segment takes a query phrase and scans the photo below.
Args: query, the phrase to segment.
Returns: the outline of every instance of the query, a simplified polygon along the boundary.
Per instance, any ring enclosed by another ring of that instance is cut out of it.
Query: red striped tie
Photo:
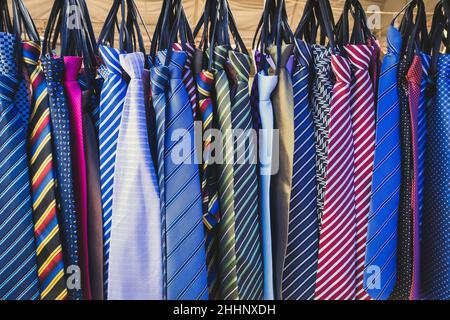
[[[350,102],[351,94],[351,73],[349,62],[341,56],[333,56],[331,61],[333,71],[336,77],[331,104],[329,132],[329,146],[325,193],[325,201],[319,245],[319,256],[316,286],[316,299],[323,300],[346,300],[355,298],[355,275],[356,257],[355,253],[356,239],[356,224],[354,196],[354,152]]]
[[[373,171],[375,140],[375,112],[374,91],[369,71],[369,67],[373,54],[373,47],[366,45],[348,45],[345,48],[350,61],[354,70],[354,81],[352,87],[352,93],[351,104],[355,153],[355,197],[357,228],[357,255],[356,278],[356,299],[361,300],[370,300],[369,295],[363,290],[364,269],[366,245],[368,220],[368,216],[370,211],[371,191],[371,184]]]

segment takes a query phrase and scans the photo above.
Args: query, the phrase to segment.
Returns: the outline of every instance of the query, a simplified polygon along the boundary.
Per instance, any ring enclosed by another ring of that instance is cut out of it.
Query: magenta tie
[[[71,146],[76,208],[78,216],[79,234],[79,244],[83,295],[85,300],[91,300],[88,253],[88,238],[87,205],[87,187],[86,164],[85,153],[83,141],[82,100],[82,92],[78,82],[78,75],[80,71],[82,63],[82,58],[73,56],[65,56],[64,61],[65,66],[64,85],[69,109],[71,132]]]

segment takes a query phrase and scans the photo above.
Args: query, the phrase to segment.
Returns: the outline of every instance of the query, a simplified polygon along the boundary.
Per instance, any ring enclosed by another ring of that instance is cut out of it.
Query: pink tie
[[[91,300],[88,253],[88,233],[87,200],[87,188],[86,165],[83,134],[82,115],[82,94],[81,89],[78,83],[78,75],[81,69],[82,61],[81,57],[67,56],[64,59],[65,68],[64,85],[66,93],[66,97],[70,115],[71,135],[71,142],[74,184],[76,207],[78,215],[79,229],[79,244],[82,280],[82,287],[84,299]]]
[[[407,75],[408,85],[408,90],[410,114],[411,119],[412,137],[413,174],[412,191],[412,204],[413,238],[413,269],[411,295],[409,299],[416,300],[419,298],[419,277],[420,271],[419,267],[420,259],[419,228],[418,209],[418,155],[418,114],[419,100],[421,92],[422,64],[421,58],[419,56],[415,56]]]

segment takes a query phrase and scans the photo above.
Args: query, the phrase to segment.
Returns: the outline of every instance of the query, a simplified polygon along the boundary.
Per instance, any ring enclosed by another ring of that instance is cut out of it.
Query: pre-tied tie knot
[[[37,66],[39,63],[39,59],[41,55],[41,45],[33,41],[25,41],[22,43],[23,51],[23,59],[25,63],[33,66]]]
[[[393,26],[388,27],[387,36],[387,41],[388,49],[387,47],[388,52],[386,53],[392,53],[399,54],[401,50],[402,44],[402,37],[400,31]]]
[[[187,54],[183,51],[173,51],[168,65],[170,73],[170,78],[173,79],[177,79],[181,80],[183,77],[183,70],[185,66],[187,58]],[[166,49],[163,51],[158,52],[158,58],[161,64],[162,65],[166,65],[167,53]]]
[[[108,76],[110,74],[115,74],[120,75],[122,74],[122,70],[120,64],[120,53],[117,49],[106,46],[99,46],[99,51],[104,64],[105,65],[108,72]]]
[[[344,57],[337,55],[333,55],[331,59],[332,69],[336,77],[336,81],[339,82],[349,85],[350,85],[352,76],[351,75],[351,71],[349,61]]]
[[[168,67],[164,66],[158,66],[151,69],[151,82],[152,94],[156,95],[161,94],[162,94],[167,91],[169,80],[170,72]]]
[[[142,79],[144,68],[145,60],[144,54],[141,52],[134,52],[136,53],[122,54],[120,56],[120,62],[123,69],[129,75],[131,79]]]
[[[197,79],[197,84],[199,95],[200,100],[205,99],[211,96],[212,87],[214,83],[214,77],[212,73],[206,70],[204,70],[198,74]]]
[[[238,81],[247,81],[249,80],[250,72],[252,64],[251,60],[249,56],[243,53],[234,51],[230,51],[229,56],[230,62],[236,72],[236,76]]]
[[[214,52],[214,67],[217,71],[225,69],[224,68],[225,64],[227,60],[228,54],[228,50],[226,46],[216,46]]]
[[[78,76],[81,69],[82,62],[82,58],[81,57],[73,56],[68,56],[64,57],[64,63],[65,67],[64,80],[65,82],[72,81],[78,81]]]
[[[266,76],[264,75],[260,72],[259,74],[258,72],[258,85],[260,96],[260,101],[270,101],[271,95],[272,93],[275,89],[278,83],[278,76],[274,75],[270,76]]]
[[[43,66],[47,81],[53,81],[57,82],[61,81],[64,71],[64,63],[63,58],[54,58],[48,55],[42,58],[42,66]]]
[[[370,63],[373,53],[373,47],[366,45],[347,45],[345,47],[349,60],[356,69],[361,70],[366,70],[368,71]]]
[[[310,45],[305,42],[305,41],[297,39],[295,39],[295,43],[294,54],[296,58],[297,62],[297,63],[300,67],[309,68],[312,58],[312,54],[311,50]]]
[[[416,55],[413,59],[412,63],[408,71],[407,76],[407,80],[412,83],[413,83],[417,86],[420,86],[422,79],[422,60],[420,56]]]

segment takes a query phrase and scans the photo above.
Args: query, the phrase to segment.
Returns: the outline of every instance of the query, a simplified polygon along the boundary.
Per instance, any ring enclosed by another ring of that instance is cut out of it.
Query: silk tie
[[[438,56],[436,87],[436,95],[435,100],[427,115],[427,127],[428,131],[425,173],[423,228],[423,266],[422,270],[423,296],[426,299],[450,300],[450,243],[447,232],[450,228],[450,197],[448,193],[448,184],[450,177],[448,166],[450,162],[450,151],[448,147],[450,143],[450,123],[449,119],[450,109],[450,93],[448,89],[450,82],[450,55],[444,54]]]
[[[26,141],[26,135],[22,125],[22,118],[14,101],[14,96],[18,85],[15,55],[16,38],[13,34],[0,33],[0,41],[2,45],[0,49],[0,208],[0,300],[34,300],[39,299],[39,283],[42,279],[43,298],[64,298],[67,292],[62,281],[51,287],[45,280],[53,280],[55,272],[64,279],[63,263],[61,255],[57,256],[50,255],[58,246],[56,237],[52,238],[48,232],[58,228],[54,226],[55,218],[50,220],[42,229],[37,228],[33,234],[33,220],[32,205],[36,203],[37,197],[31,198]],[[49,258],[48,262],[56,262],[56,265],[46,266],[45,262]],[[40,250],[36,258],[36,245]],[[42,241],[48,237],[51,243]],[[54,212],[48,216],[54,218]],[[34,215],[36,220],[40,216]]]
[[[373,54],[373,48],[367,45],[346,45],[345,49],[350,62],[353,67],[354,73],[354,80],[352,84],[352,95],[351,102],[354,142],[355,174],[355,202],[357,225],[357,245],[356,249],[357,253],[356,282],[357,287],[356,291],[356,299],[361,300],[366,300],[370,298],[363,288],[365,255],[366,249],[368,216],[370,211],[370,203],[372,178],[374,158],[375,132],[375,108],[374,91],[369,72],[369,67]]]
[[[194,132],[194,122],[190,100],[183,81],[183,71],[186,61],[187,53],[174,51],[169,62],[169,84],[167,95],[165,127],[166,128],[165,139],[164,177],[165,181],[165,223],[167,271],[167,299],[172,300],[203,300],[208,299],[208,293],[203,216],[201,188],[198,166],[194,161],[197,154],[195,149]],[[161,64],[165,64],[166,56],[165,52],[159,52],[158,57]]]
[[[21,116],[22,122],[23,127],[26,134],[28,133],[30,117],[30,113],[31,109],[30,100],[31,93],[28,86],[28,81],[25,76],[26,70],[22,70],[22,72],[19,76],[20,81],[14,98],[14,102],[18,109]]]
[[[256,70],[256,75],[253,80],[251,88],[251,98],[250,100],[252,111],[253,129],[257,130],[261,129],[261,120],[259,112],[259,94],[258,79],[257,81],[258,75],[257,75],[259,71],[258,68],[261,60],[261,54],[256,49],[254,52],[254,65]]]
[[[114,183],[114,188],[110,245],[108,293],[108,299],[112,300],[131,299],[141,299],[161,300],[163,296],[161,226],[157,177],[149,146],[145,109],[143,73],[144,69],[144,55],[140,53],[120,54],[120,62],[124,70],[131,78],[124,103],[118,138]]]
[[[400,195],[399,217],[398,226],[397,265],[397,281],[390,298],[398,300],[409,300],[412,282],[413,254],[412,250],[413,246],[412,209],[412,167],[411,128],[408,95],[408,87],[406,79],[408,68],[406,61],[400,61],[398,73],[397,77],[400,102],[401,146],[402,158],[402,181]]]
[[[262,240],[263,252],[264,288],[264,300],[273,300],[274,296],[272,240],[271,225],[271,203],[270,190],[272,171],[272,166],[274,131],[274,119],[272,103],[270,98],[278,83],[278,76],[274,75],[264,75],[262,71],[258,73],[259,113],[261,121],[261,132],[259,144],[260,164],[261,211]]]
[[[82,120],[82,94],[80,86],[78,82],[78,75],[80,71],[82,62],[82,58],[73,56],[68,56],[64,58],[65,71],[64,76],[64,86],[69,110],[71,129],[71,142],[72,168],[75,192],[75,203],[78,215],[79,241],[81,272],[83,294],[84,300],[92,300],[91,296],[88,253],[87,189],[86,162],[84,147],[83,129]]]
[[[207,70],[202,70],[197,77],[197,90],[199,98],[199,108],[202,118],[203,138],[204,136],[203,148],[202,183],[203,209],[203,218],[206,229],[206,257],[208,272],[208,279],[209,297],[212,301],[220,299],[218,283],[218,257],[217,252],[218,248],[218,238],[217,227],[219,220],[219,203],[218,188],[217,165],[213,161],[212,157],[213,145],[213,136],[212,132],[214,121],[214,108],[211,93],[213,89],[214,79],[214,75]]]
[[[282,300],[282,279],[288,234],[289,208],[292,183],[293,158],[294,146],[294,129],[293,114],[294,106],[291,75],[286,67],[293,50],[293,45],[288,45],[282,49],[280,58],[276,56],[276,47],[269,48],[270,53],[274,63],[277,63],[277,59],[280,59],[280,67],[277,86],[272,94],[272,102],[274,117],[274,128],[279,130],[279,171],[273,176],[271,184],[271,194],[273,201],[271,204],[272,212],[271,218],[274,268],[274,292],[276,300]]]
[[[100,173],[103,214],[103,232],[104,254],[104,297],[107,298],[108,279],[109,257],[112,216],[112,203],[114,192],[113,188],[114,182],[117,145],[122,114],[123,106],[127,89],[127,83],[123,77],[119,59],[119,51],[113,48],[106,46],[99,46],[99,51],[104,62],[106,70],[105,79],[101,94],[99,116],[99,145]]]
[[[250,57],[240,52],[230,51],[229,56],[230,64],[236,74],[236,94],[232,96],[232,107],[231,111],[232,125],[236,139],[235,144],[235,153],[233,169],[234,173],[235,207],[236,240],[237,269],[239,297],[243,300],[261,300],[263,296],[263,269],[259,212],[259,200],[258,179],[256,167],[257,159],[257,142],[252,125],[252,121],[249,90],[249,80],[251,65]]]
[[[183,51],[187,54],[186,62],[185,66],[183,70],[183,82],[185,86],[188,93],[192,108],[193,114],[194,119],[196,119],[197,107],[197,100],[196,85],[194,75],[192,71],[193,62],[193,58],[195,50],[195,46],[190,43],[185,43],[183,50],[183,45],[179,43],[175,43],[173,46],[174,49],[178,51]]]
[[[315,132],[317,156],[317,179],[318,197],[317,201],[318,205],[318,213],[320,224],[322,219],[324,206],[326,174],[328,151],[328,139],[330,104],[333,86],[331,79],[331,49],[318,45],[312,45],[314,71],[312,91],[312,100],[315,128]]]
[[[223,150],[220,154],[222,157],[222,164],[219,165],[219,185],[221,221],[218,232],[219,234],[219,268],[221,295],[221,300],[235,300],[239,299],[237,272],[236,251],[235,217],[234,196],[233,154],[231,112],[231,103],[229,83],[224,67],[228,56],[228,50],[223,46],[217,46],[214,51],[214,85],[217,108],[217,118],[218,128],[221,132],[222,136],[222,146]]]
[[[333,71],[336,77],[336,82],[332,91],[329,127],[328,158],[326,172],[326,182],[324,210],[322,221],[322,227],[320,231],[318,265],[315,298],[319,300],[351,300],[356,298],[355,288],[356,284],[356,220],[354,182],[355,175],[354,164],[354,149],[351,107],[351,82],[352,76],[348,60],[341,56],[333,55],[331,61]]]
[[[372,83],[372,85],[375,97],[375,105],[377,104],[378,100],[379,84],[379,80],[381,69],[381,48],[379,42],[374,37],[368,39],[367,44],[371,47],[372,51],[372,55],[369,67],[369,71]]]
[[[422,64],[420,56],[416,55],[414,58],[407,75],[408,86],[409,108],[411,125],[412,151],[412,188],[411,193],[412,221],[412,237],[413,255],[412,278],[412,284],[410,296],[411,301],[419,299],[420,269],[419,263],[420,261],[419,224],[418,183],[418,155],[418,145],[419,141],[418,130],[418,110],[421,91],[422,69]]]
[[[364,280],[364,288],[371,298],[378,300],[386,300],[393,290],[396,280],[397,225],[401,180],[400,120],[400,112],[399,97],[397,87],[397,75],[402,39],[398,30],[391,26],[388,30],[388,50],[383,61],[380,78],[376,119],[377,123],[374,162],[374,171],[372,177],[371,207],[368,219]]]
[[[51,120],[54,145],[53,144],[56,163],[56,167],[59,205],[60,221],[62,229],[62,233],[64,258],[67,266],[71,266],[77,269],[77,276],[74,280],[69,291],[71,299],[82,299],[81,281],[79,267],[79,255],[77,221],[75,206],[72,171],[70,132],[70,126],[69,113],[66,102],[62,82],[64,63],[62,58],[58,58],[42,57],[42,64],[46,78]]]
[[[295,44],[296,66],[292,79],[294,96],[294,125],[295,133],[293,179],[290,206],[288,242],[283,277],[283,300],[310,300],[314,299],[315,283],[315,278],[317,270],[318,240],[319,233],[318,228],[316,175],[316,155],[313,120],[310,95],[310,69],[312,58],[310,46],[301,40],[296,40]]]

